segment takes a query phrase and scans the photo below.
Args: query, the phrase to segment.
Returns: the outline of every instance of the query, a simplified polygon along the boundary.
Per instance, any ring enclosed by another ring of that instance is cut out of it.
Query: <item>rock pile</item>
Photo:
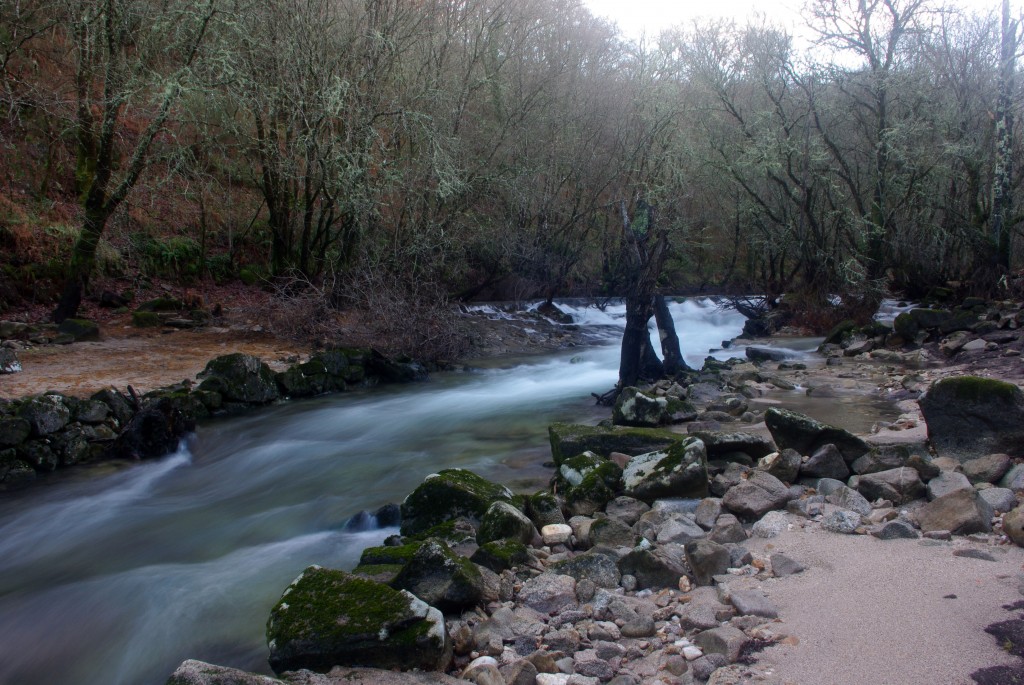
[[[754,555],[744,543],[752,536],[771,539],[790,526],[816,526],[839,535],[872,534],[881,540],[1005,533],[1024,542],[1024,510],[1016,508],[1024,483],[1024,468],[1003,454],[960,462],[910,450],[872,447],[855,436],[793,412],[772,408],[764,416],[774,442],[750,435],[707,432],[686,436],[654,428],[554,424],[550,431],[555,468],[552,491],[523,497],[458,468],[432,475],[402,502],[402,534],[366,550],[352,573],[311,568],[285,591],[268,624],[272,666],[287,683],[340,683],[357,669],[362,682],[472,682],[478,685],[618,685],[740,682],[736,665],[764,645],[785,640],[772,599],[743,581],[799,574],[805,567],[782,550]],[[245,674],[199,678],[197,662],[185,662],[169,683],[260,682]],[[301,591],[316,578],[332,578],[328,601],[312,602]],[[371,601],[374,607],[394,604],[388,616],[374,614],[378,632],[363,624],[370,595],[397,599]],[[307,656],[274,656],[291,644],[301,645]],[[372,669],[434,669],[435,673],[395,674]],[[444,624],[430,621],[430,610],[445,614]]]

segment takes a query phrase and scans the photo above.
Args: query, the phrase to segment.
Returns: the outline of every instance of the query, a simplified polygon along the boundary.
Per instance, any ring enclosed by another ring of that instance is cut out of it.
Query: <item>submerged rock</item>
[[[313,566],[306,569],[285,591],[271,613],[267,626],[270,667],[277,673],[302,669],[325,672],[338,665],[358,665],[384,668],[440,670],[446,667],[451,657],[451,647],[441,612],[409,593],[339,571]]]

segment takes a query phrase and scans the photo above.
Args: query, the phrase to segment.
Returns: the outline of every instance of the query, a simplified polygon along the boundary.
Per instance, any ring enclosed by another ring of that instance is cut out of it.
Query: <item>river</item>
[[[343,525],[355,513],[400,500],[431,472],[448,467],[465,467],[524,492],[541,488],[551,473],[541,465],[550,458],[546,428],[553,420],[594,422],[608,413],[594,406],[590,393],[609,390],[616,381],[622,308],[569,307],[579,323],[593,332],[595,345],[476,371],[439,374],[422,384],[365,390],[269,407],[245,416],[206,423],[172,455],[150,462],[85,471],[0,499],[0,685],[133,685],[162,683],[183,659],[191,657],[269,674],[263,625],[271,608],[289,582],[308,564],[351,569],[364,547],[378,543],[394,529],[348,532]],[[708,351],[740,333],[743,317],[705,300],[689,300],[672,305],[686,361],[699,368]]]

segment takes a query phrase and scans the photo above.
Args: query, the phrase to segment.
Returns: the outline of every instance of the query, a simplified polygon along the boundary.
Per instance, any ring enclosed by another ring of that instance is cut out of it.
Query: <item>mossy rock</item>
[[[431,527],[462,516],[478,524],[491,504],[498,500],[511,502],[512,492],[507,488],[489,481],[465,469],[446,469],[430,476],[407,497],[401,506],[402,518],[401,531],[403,535],[413,535],[424,531]]]
[[[943,379],[932,384],[919,403],[926,423],[930,442],[940,456],[947,456],[963,461],[995,453],[1004,453],[1014,456],[1024,456],[1024,392],[1014,384],[993,379],[973,376],[958,376]]]
[[[475,523],[465,516],[461,516],[430,527],[421,532],[404,536],[404,544],[419,543],[431,538],[440,539],[450,546],[454,546],[469,543],[475,543],[478,523]]]
[[[404,566],[403,564],[363,564],[361,563],[352,570],[352,574],[364,578],[388,585],[390,586],[397,577]]]
[[[247,404],[264,404],[277,399],[280,395],[274,374],[266,364],[256,357],[240,353],[234,353],[215,358],[208,363],[204,371],[200,375],[205,378],[200,385],[199,389],[219,393],[225,401]]]
[[[560,486],[568,507],[574,514],[589,515],[601,509],[622,491],[622,469],[615,463],[592,452],[585,452],[562,462],[555,480]]]
[[[326,392],[326,387],[328,378],[320,362],[311,362],[304,364],[296,364],[281,372],[275,374],[275,380],[278,388],[283,396],[295,398],[310,397]],[[340,385],[344,387],[343,380]]]
[[[843,429],[823,423],[803,414],[778,407],[770,407],[765,414],[765,422],[779,450],[786,449],[793,449],[802,455],[811,455],[826,444],[834,444],[842,454],[848,465],[869,451],[870,447],[864,440]]]
[[[394,589],[406,590],[445,613],[458,612],[476,605],[483,599],[483,578],[478,568],[470,561],[458,555],[439,539],[429,539],[422,543],[391,584]]]
[[[92,455],[90,446],[81,427],[75,423],[49,437],[50,448],[60,461],[60,466],[68,466],[78,463],[88,461]]]
[[[124,426],[131,419],[135,412],[135,409],[125,396],[118,391],[111,388],[107,388],[96,392],[92,395],[90,399],[97,400],[104,403],[109,409],[119,426]]]
[[[60,458],[52,449],[48,441],[42,440],[27,440],[16,447],[16,455],[18,460],[29,465],[37,472],[52,472],[60,465]]]
[[[613,407],[612,418],[613,424],[623,426],[646,427],[655,427],[668,424],[671,419],[668,399],[664,397],[656,397],[643,392],[635,387],[626,387],[621,390]]]
[[[286,590],[271,612],[266,633],[269,647],[271,668],[277,673],[302,669],[325,673],[337,665],[359,665],[381,668],[439,670],[446,667],[452,657],[442,613],[409,593],[340,571],[313,566],[305,570]]]
[[[666,429],[652,428],[638,428],[618,426],[590,426],[578,424],[555,423],[549,426],[549,435],[553,459],[557,467],[566,458],[590,451],[607,458],[613,451],[633,455],[665,448],[682,437]]]
[[[527,498],[526,512],[538,530],[549,524],[565,524],[565,519],[558,496],[546,491],[541,491]]]
[[[25,441],[29,436],[31,432],[31,426],[29,422],[23,418],[12,416],[0,417],[0,448],[7,447],[13,447]]]
[[[163,325],[163,320],[159,314],[149,311],[140,311],[138,310],[133,312],[131,317],[133,326],[140,328],[149,328],[158,327]]]
[[[477,542],[481,545],[493,541],[505,539],[511,539],[525,544],[530,542],[536,534],[536,530],[532,521],[511,503],[503,501],[496,501],[490,505],[482,520],[477,533]]]
[[[755,461],[775,451],[771,441],[760,435],[740,432],[696,431],[689,435],[701,439],[705,446],[708,460],[713,460],[737,452],[741,452],[750,456]]]
[[[416,551],[420,546],[420,543],[416,542],[402,545],[392,546],[375,546],[364,549],[361,555],[359,565],[387,564],[394,564],[403,565],[412,559]]]
[[[841,344],[851,333],[857,329],[857,323],[850,319],[846,319],[838,323],[828,332],[821,345],[836,344]]]
[[[63,401],[62,396],[54,394],[45,394],[27,399],[21,403],[18,414],[23,419],[29,423],[32,436],[45,436],[60,430],[70,422],[71,412],[69,408]]]
[[[673,443],[667,450],[639,455],[630,460],[623,471],[622,478],[625,495],[649,503],[661,498],[705,498],[708,493],[708,469],[706,448],[702,440],[693,436]]]
[[[88,341],[95,341],[100,339],[100,332],[99,325],[94,321],[83,319],[66,319],[58,325],[58,332],[65,335],[70,335],[75,342]]]
[[[470,557],[470,561],[497,573],[507,570],[528,565],[534,560],[526,545],[520,542],[509,539],[499,539],[481,545]]]
[[[17,452],[13,447],[0,451],[0,489],[11,489],[26,485],[36,478],[36,471],[28,464],[17,458]]]

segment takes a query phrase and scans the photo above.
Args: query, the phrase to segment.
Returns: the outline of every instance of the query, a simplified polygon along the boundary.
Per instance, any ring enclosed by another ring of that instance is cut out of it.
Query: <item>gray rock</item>
[[[536,679],[538,672],[536,667],[533,663],[526,659],[520,659],[509,663],[499,665],[499,672],[503,678],[506,685],[535,685]]]
[[[922,531],[947,530],[956,535],[991,532],[993,509],[974,489],[969,490],[957,490],[931,501],[916,512],[916,516]]]
[[[16,446],[25,441],[31,433],[32,429],[30,423],[26,420],[22,418],[10,416],[2,416],[0,419],[0,448]]]
[[[650,549],[634,549],[618,560],[619,571],[624,575],[630,575],[636,578],[637,586],[642,589],[651,588],[677,587],[680,577],[687,575],[686,557],[683,549],[676,545],[665,545]]]
[[[832,532],[844,534],[853,534],[860,525],[862,520],[860,515],[855,512],[847,510],[839,509],[825,515],[821,524],[824,529]]]
[[[584,676],[597,678],[603,681],[609,680],[614,676],[614,672],[610,664],[605,660],[599,657],[594,649],[579,650],[573,655],[575,672]]]
[[[782,481],[789,483],[795,482],[800,474],[802,459],[799,453],[791,449],[785,449],[778,452],[774,452],[762,458],[758,463],[757,468],[767,472]]]
[[[802,454],[812,454],[823,445],[831,443],[837,447],[847,463],[851,463],[869,450],[867,443],[845,430],[822,423],[802,414],[777,407],[770,407],[765,413],[765,422],[779,449],[791,448]]]
[[[707,459],[704,443],[696,438],[689,437],[670,446],[667,450],[639,455],[630,460],[623,472],[622,479],[626,495],[648,502],[667,497],[701,498],[707,496]]]
[[[544,643],[550,651],[570,654],[576,651],[579,647],[581,640],[581,636],[578,631],[571,627],[563,627],[558,630],[548,632],[544,637]]]
[[[941,473],[930,481],[927,486],[927,496],[929,500],[933,500],[955,491],[960,490],[974,490],[972,484],[964,474],[951,471],[947,471]]]
[[[847,487],[845,482],[834,479],[824,478],[817,481],[814,486],[818,494],[826,497],[837,490]]]
[[[721,625],[722,610],[726,607],[718,603],[692,602],[684,605],[680,613],[680,625],[687,630],[709,630]]]
[[[825,501],[836,506],[853,511],[864,517],[871,515],[872,508],[869,502],[857,491],[845,486],[843,486],[831,492],[825,499]]]
[[[269,664],[276,673],[301,669],[325,671],[336,665],[367,665],[382,668],[441,670],[450,662],[452,648],[441,612],[407,592],[342,572],[313,566],[306,569],[288,588],[271,612],[266,631],[270,651]]]
[[[851,468],[854,473],[861,475],[905,467],[912,455],[912,450],[907,445],[879,445],[874,447],[868,452],[860,457],[851,464]]]
[[[723,626],[696,634],[692,641],[707,655],[712,653],[721,654],[730,662],[734,662],[739,658],[742,648],[750,641],[744,632],[732,626]]]
[[[656,542],[660,544],[672,543],[685,544],[691,541],[705,537],[705,530],[697,525],[693,517],[679,514],[674,516],[665,522],[657,532]]]
[[[1020,505],[1005,514],[1002,523],[1003,532],[1018,546],[1024,547],[1024,505]],[[1024,584],[1021,588],[1024,589]]]
[[[906,461],[905,466],[913,468],[917,470],[921,479],[926,482],[941,474],[942,469],[926,453],[914,452]]]
[[[1008,472],[1013,464],[1008,454],[991,454],[975,459],[965,461],[962,466],[963,474],[973,483],[996,483]]]
[[[728,490],[743,482],[752,469],[737,463],[729,463],[722,472],[716,474],[713,479],[710,488],[711,493],[720,497],[725,495]]]
[[[570,576],[551,573],[544,573],[525,582],[519,592],[518,597],[518,602],[529,608],[542,613],[551,614],[576,603],[576,580]]]
[[[721,544],[728,543],[742,542],[748,539],[747,533],[737,518],[730,514],[722,514],[719,517],[709,537],[711,541]]]
[[[801,464],[800,471],[802,477],[819,479],[828,478],[842,481],[850,476],[850,470],[838,448],[830,443],[821,446],[811,455],[807,461]]]
[[[735,452],[743,453],[753,460],[757,460],[768,455],[773,452],[774,448],[770,441],[763,436],[740,432],[693,431],[690,434],[704,441],[706,454],[709,460],[720,459]]]
[[[172,674],[165,685],[283,685],[284,681],[252,673],[190,659],[183,662]]]
[[[897,519],[886,523],[871,533],[874,537],[882,540],[903,539],[916,539],[920,536],[915,528],[909,523],[905,521]]]
[[[773,511],[767,513],[758,521],[753,525],[752,530],[753,535],[762,538],[772,538],[777,536],[787,529],[789,520],[785,513],[778,511]]]
[[[701,500],[694,512],[695,523],[705,530],[711,530],[714,526],[719,516],[722,512],[722,503],[720,498],[715,498],[709,497]]]
[[[779,617],[779,609],[767,599],[763,593],[755,590],[730,590],[729,599],[739,615],[750,615],[773,619]]]
[[[709,540],[699,540],[685,545],[686,559],[698,585],[712,585],[714,576],[725,572],[729,567],[731,561],[729,551],[723,546]]]
[[[594,551],[589,551],[565,560],[553,563],[549,566],[549,570],[561,574],[571,576],[579,583],[585,580],[592,581],[597,587],[612,588],[618,587],[621,578],[621,574],[614,559],[604,554]]]
[[[594,546],[621,547],[633,547],[636,543],[637,537],[632,528],[617,518],[602,518],[594,521],[589,528],[590,543]]]
[[[71,413],[69,409],[63,402],[61,396],[47,394],[30,398],[24,401],[19,410],[19,416],[30,424],[32,435],[37,437],[49,435],[61,429],[68,424],[71,418]]]
[[[1007,488],[992,487],[979,491],[979,495],[997,512],[1007,512],[1013,509],[1017,506],[1017,498],[1013,491]]]
[[[753,562],[753,556],[745,546],[739,543],[724,543],[723,545],[729,551],[730,557],[729,568],[739,568]]]
[[[937,453],[964,461],[994,453],[1020,453],[1024,440],[1024,392],[1014,384],[992,379],[967,376],[945,378],[934,383],[918,402],[928,427],[929,438]]]
[[[1001,487],[1008,488],[1016,492],[1020,492],[1024,491],[1024,463],[1012,466],[1008,472],[999,480],[998,485]]]
[[[712,653],[703,656],[693,661],[690,665],[694,678],[698,680],[708,680],[716,670],[728,665],[728,659],[724,654]]]
[[[671,420],[671,415],[668,399],[664,397],[655,397],[643,392],[635,387],[627,387],[622,389],[617,398],[613,409],[612,418],[613,424],[621,426],[644,427],[655,427],[668,424]]]
[[[805,571],[805,567],[801,564],[787,555],[780,553],[770,555],[770,561],[773,573],[777,577],[784,577]]]
[[[860,477],[857,489],[869,502],[878,499],[887,499],[897,505],[905,504],[923,495],[925,490],[916,470],[907,467],[864,475]]]
[[[506,685],[503,677],[498,669],[497,661],[492,657],[488,656],[484,656],[476,659],[469,664],[464,670],[461,677],[462,680],[474,683],[477,685]]]
[[[784,507],[789,498],[789,491],[786,485],[773,476],[763,471],[752,471],[747,479],[730,489],[723,498],[723,506],[743,519],[754,520],[759,518],[769,511]]]
[[[547,525],[556,524],[565,524],[566,522],[558,497],[547,491],[540,491],[527,499],[527,514],[538,530]]]
[[[278,399],[280,395],[275,376],[268,366],[256,357],[240,353],[235,353],[215,358],[210,361],[199,376],[204,379],[199,386],[200,390],[218,392],[226,401],[247,404],[264,404]]]
[[[651,509],[649,505],[637,499],[626,496],[620,496],[611,501],[606,505],[605,512],[608,516],[620,519],[629,526],[633,526],[641,517]]]

